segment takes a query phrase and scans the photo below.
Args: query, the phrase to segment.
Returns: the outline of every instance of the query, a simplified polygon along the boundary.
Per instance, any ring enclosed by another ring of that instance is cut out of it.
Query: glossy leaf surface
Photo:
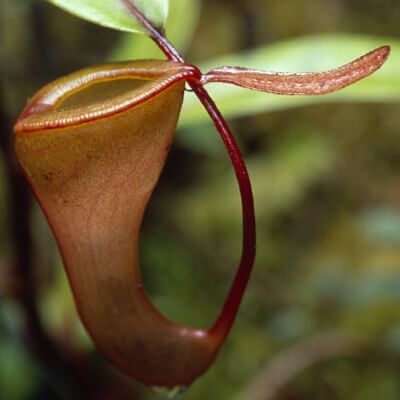
[[[77,16],[102,26],[124,31],[145,33],[143,29],[135,20],[127,10],[123,3],[118,0],[103,0],[99,1],[93,0],[47,0],[55,5]],[[130,0],[156,27],[163,27],[167,19],[169,0]]]
[[[168,38],[180,52],[184,53],[190,44],[196,29],[201,10],[201,0],[179,0],[170,2],[168,17],[165,27]],[[146,59],[150,59],[163,57],[163,54],[156,44],[143,35],[132,35],[127,33],[122,36],[120,40],[113,49],[109,57],[109,61],[117,61],[130,59],[139,57]]]

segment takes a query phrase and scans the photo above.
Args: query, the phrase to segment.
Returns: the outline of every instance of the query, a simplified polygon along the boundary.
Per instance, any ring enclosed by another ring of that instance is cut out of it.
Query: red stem
[[[254,203],[251,185],[247,169],[240,150],[232,133],[228,125],[211,97],[201,84],[197,82],[188,82],[192,89],[199,99],[208,113],[213,123],[220,135],[227,150],[236,175],[241,197],[243,226],[243,236],[241,260],[227,298],[220,314],[214,325],[208,332],[213,336],[218,338],[221,343],[226,338],[233,324],[251,273],[255,258],[256,242],[255,216],[254,211]],[[120,0],[136,19],[145,29],[149,35],[158,46],[164,53],[169,60],[178,62],[185,63],[184,59],[173,45],[167,39],[162,30],[158,29],[128,0]]]

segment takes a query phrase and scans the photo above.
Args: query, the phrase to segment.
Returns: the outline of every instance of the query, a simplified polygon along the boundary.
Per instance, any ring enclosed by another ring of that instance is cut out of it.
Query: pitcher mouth
[[[68,127],[78,125],[114,115],[140,104],[156,96],[174,84],[189,79],[198,78],[198,70],[190,65],[167,61],[140,61],[116,63],[84,69],[75,73],[59,79],[46,86],[35,95],[28,103],[18,120],[14,128],[16,134]]]

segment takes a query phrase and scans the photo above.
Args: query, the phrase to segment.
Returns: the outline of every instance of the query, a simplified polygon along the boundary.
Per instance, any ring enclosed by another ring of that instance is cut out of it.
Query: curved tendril
[[[229,126],[211,97],[200,81],[194,80],[188,80],[189,85],[200,101],[209,115],[226,148],[235,172],[241,198],[242,207],[243,235],[241,259],[234,279],[222,310],[216,322],[208,332],[213,338],[218,339],[218,348],[222,345],[233,324],[247,285],[255,259],[256,243],[256,226],[253,194],[250,180],[246,165],[239,147]],[[152,24],[138,9],[130,0],[120,0],[131,13],[134,18],[146,29],[150,37],[154,41],[170,61],[185,63],[184,59],[177,50],[161,32],[155,28]]]

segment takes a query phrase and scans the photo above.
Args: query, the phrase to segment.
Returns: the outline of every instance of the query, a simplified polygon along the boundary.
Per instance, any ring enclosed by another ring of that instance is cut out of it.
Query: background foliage
[[[205,69],[225,63],[290,71],[322,70],[346,62],[378,44],[392,44],[394,52],[387,65],[375,77],[337,95],[311,99],[268,96],[217,84],[212,90],[226,112],[246,156],[253,181],[258,221],[258,253],[254,274],[234,329],[215,366],[188,391],[185,400],[251,399],[396,400],[400,398],[400,187],[399,183],[400,155],[399,127],[400,73],[400,4],[394,0],[299,0],[290,3],[277,0],[171,0],[167,33],[192,63],[198,63]],[[189,94],[176,141],[159,185],[147,211],[142,238],[142,268],[146,286],[157,306],[168,316],[177,321],[203,327],[213,321],[225,295],[240,254],[240,206],[234,178],[220,141]],[[42,0],[3,0],[0,4],[0,91],[5,113],[13,121],[29,97],[46,82],[84,66],[120,59],[162,57],[153,44],[143,36],[125,34],[101,28],[69,15]],[[4,166],[0,161],[0,397],[6,400],[69,399],[68,395],[27,351],[22,331],[23,315],[9,291],[6,275],[13,256],[8,230],[9,205]],[[125,388],[129,399],[162,399],[159,394],[124,379],[98,355],[79,324],[53,240],[37,206],[31,214],[35,253],[35,277],[39,285],[41,315],[51,335],[89,356],[95,373]]]

